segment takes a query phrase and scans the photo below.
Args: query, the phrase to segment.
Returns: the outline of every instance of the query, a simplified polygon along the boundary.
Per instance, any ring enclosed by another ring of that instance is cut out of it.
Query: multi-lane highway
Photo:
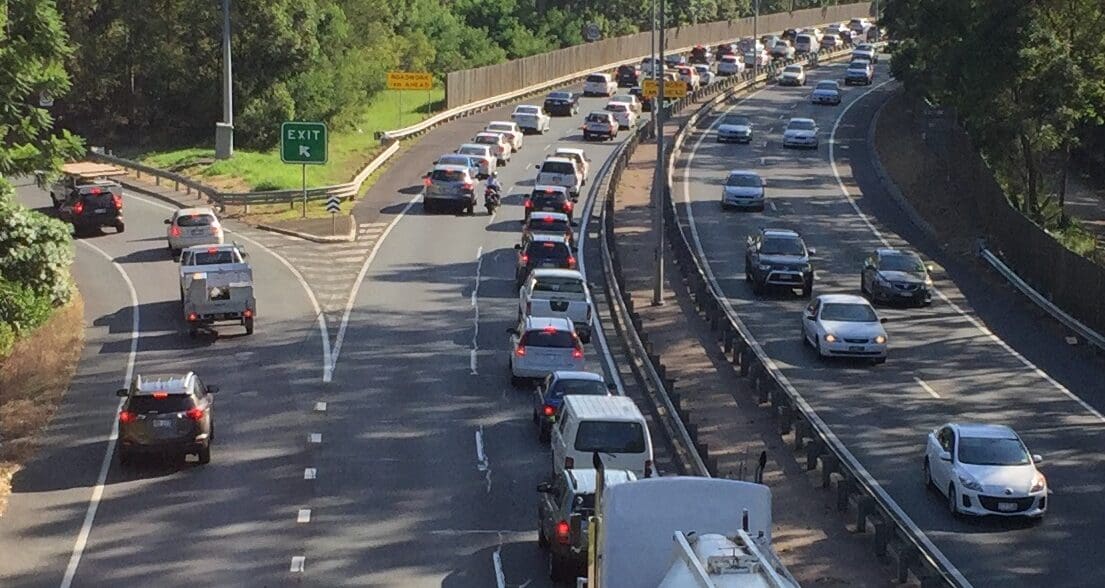
[[[74,273],[85,299],[88,342],[72,387],[45,438],[43,451],[15,481],[14,494],[0,529],[0,585],[9,586],[126,585],[155,578],[158,585],[284,586],[293,582],[318,586],[446,586],[548,585],[545,556],[536,545],[536,485],[550,469],[550,456],[533,431],[530,393],[510,388],[507,333],[516,315],[515,250],[521,228],[522,200],[536,174],[534,167],[559,144],[583,147],[592,161],[592,176],[604,165],[617,143],[584,143],[578,128],[583,114],[603,107],[604,99],[587,98],[578,117],[554,118],[548,135],[527,135],[524,148],[499,173],[508,193],[495,216],[425,215],[415,193],[435,157],[467,141],[490,120],[509,120],[509,106],[464,119],[431,132],[379,180],[392,188],[378,201],[366,203],[389,227],[365,256],[343,320],[320,320],[313,284],[277,252],[293,245],[267,248],[273,237],[229,221],[227,238],[244,242],[252,256],[258,301],[257,332],[239,337],[233,327],[217,338],[190,340],[181,325],[175,266],[165,247],[163,223],[169,205],[131,192],[126,195],[127,232],[79,240]],[[121,467],[104,457],[118,404],[113,392],[133,373],[169,373],[192,369],[220,388],[215,405],[216,436],[211,465]],[[19,198],[28,205],[45,209],[49,197],[31,186],[23,186]],[[589,369],[605,370],[601,352],[595,343],[586,349]],[[671,471],[661,439],[654,433],[659,469]]]
[[[947,257],[917,234],[891,202],[870,167],[873,148],[867,141],[870,119],[893,88],[886,65],[879,65],[875,87],[846,89],[841,107],[815,106],[807,98],[817,79],[843,79],[842,64],[812,70],[807,88],[768,87],[721,109],[751,116],[758,135],[751,145],[716,144],[712,129],[720,117],[706,117],[688,139],[677,162],[673,196],[680,204],[681,217],[718,285],[768,355],[872,475],[974,586],[1090,586],[1105,576],[1105,548],[1098,538],[1105,508],[1100,496],[1105,487],[1105,421],[1100,413],[1105,407],[1105,361],[1087,352],[1069,348],[1059,332],[1019,300],[979,276],[980,267]],[[817,252],[815,293],[858,293],[861,263],[877,246],[912,246],[943,266],[935,275],[937,294],[931,308],[882,310],[891,347],[889,361],[883,366],[819,361],[799,336],[799,316],[806,302],[796,295],[754,296],[744,277],[744,238],[762,225],[797,229]],[[1052,496],[1049,515],[1039,524],[954,520],[940,495],[925,489],[920,472],[924,435],[935,426],[954,419],[1006,423],[1020,432],[1032,451],[1043,454]],[[721,184],[731,169],[755,170],[766,178],[769,204],[764,213],[724,212],[720,209]],[[814,117],[820,128],[821,148],[808,151],[782,149],[782,129],[790,117]]]

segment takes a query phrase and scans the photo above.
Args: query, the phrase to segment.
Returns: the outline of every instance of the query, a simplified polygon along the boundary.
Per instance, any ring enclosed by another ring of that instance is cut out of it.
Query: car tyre
[[[250,317],[244,319],[243,323],[245,328],[246,335],[252,335],[254,331],[254,318]]]
[[[117,451],[117,459],[120,466],[129,466],[132,462],[132,458],[130,452],[120,447]]]
[[[551,425],[546,427],[543,423],[539,423],[538,432],[538,439],[540,443],[545,444],[550,443],[551,437]]]
[[[115,228],[117,233],[123,233],[125,229],[125,223],[123,222],[119,222],[114,225],[114,229]]]
[[[931,474],[930,466],[928,458],[926,457],[923,462],[923,479],[925,484],[926,490],[935,488]]]
[[[958,505],[958,501],[955,490],[954,484],[949,485],[947,496],[948,500],[948,505],[949,511],[953,518],[959,518],[960,514]]]
[[[549,544],[548,540],[545,535],[543,529],[543,525],[539,526],[538,533],[538,544],[539,548],[545,550],[549,548]]]
[[[205,444],[197,453],[198,461],[199,464],[204,465],[209,464],[211,459],[210,446]]]

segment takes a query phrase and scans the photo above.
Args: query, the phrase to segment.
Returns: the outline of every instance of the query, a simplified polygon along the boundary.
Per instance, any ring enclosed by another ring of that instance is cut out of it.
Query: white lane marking
[[[552,144],[550,143],[551,144],[546,144],[543,149],[545,151],[549,150],[550,149]]]
[[[772,200],[768,200],[768,204],[772,210],[773,211],[777,212],[778,210],[776,203]]]
[[[475,434],[477,459],[477,470],[485,473],[487,493],[491,492],[492,485],[491,478],[491,469],[488,458],[484,450],[483,427],[481,424]]]
[[[972,585],[931,540],[886,492],[882,487],[804,399],[770,356],[765,353],[758,341],[752,339],[748,342],[758,354],[766,359],[767,368],[773,373],[777,374],[780,384],[792,394],[801,408],[811,415],[814,423],[827,432],[828,439],[842,449],[845,458],[852,463],[861,477],[883,497],[899,517],[919,539],[926,549],[935,556],[956,580],[962,588],[972,588]],[[684,167],[684,173],[682,189],[685,212],[697,253],[712,289],[719,294],[723,292],[705,253],[694,218],[690,192],[690,175],[693,159],[708,133],[714,129],[712,124],[698,139],[690,152]],[[720,299],[728,314],[737,314],[728,297],[721,296]],[[749,98],[768,88],[762,88],[744,97]],[[726,109],[726,114],[739,106],[739,103]]]
[[[330,382],[332,375],[332,366],[330,340],[326,321],[319,304],[314,293],[301,273],[287,260],[276,252],[260,243],[240,233],[231,231],[236,236],[252,246],[267,252],[292,273],[304,290],[316,315],[316,321],[318,325],[323,351],[323,382]],[[179,210],[177,208],[156,200],[138,195],[132,190],[130,195],[151,205],[170,211]]]
[[[941,290],[934,287],[934,292],[957,313],[984,335],[1016,359],[1024,366],[1054,387],[1061,393],[1078,404],[1098,420],[1105,424],[1105,415],[1075,394],[1014,349],[971,315],[948,298]],[[844,108],[838,116],[831,131],[829,145],[829,157],[831,168],[842,195],[857,215],[880,242],[887,247],[891,246],[888,240],[874,225],[866,214],[861,211],[849,190],[845,185],[836,163],[834,149],[836,132],[842,120],[852,107],[865,97],[893,81],[892,79],[883,82],[866,91]]]
[[[289,571],[295,573],[300,573],[305,571],[305,556],[293,556],[291,559],[291,563]]]
[[[320,401],[315,403],[314,410],[316,412],[327,412],[327,402]]]
[[[118,420],[114,414],[107,445],[95,485],[92,490],[84,520],[76,540],[64,575],[59,587],[67,588],[71,586],[87,543],[104,490],[112,459],[118,439]],[[139,304],[136,289],[125,269],[108,254],[97,246],[83,240],[77,242],[87,247],[109,261],[123,279],[128,289],[132,316],[130,339],[131,343],[125,370],[125,374],[122,388],[130,385],[133,374],[140,334]],[[120,399],[117,405],[116,413],[121,410],[125,399]]]
[[[472,348],[470,352],[470,371],[471,375],[478,375],[477,364],[479,325],[480,317],[478,299],[479,290],[482,280],[481,276],[483,257],[483,249],[481,245],[477,250],[476,257],[476,261],[475,284],[471,294],[471,306],[474,310],[473,325]]]
[[[336,369],[348,324],[349,319],[359,290],[373,261],[387,238],[398,223],[410,210],[417,201],[423,196],[421,192],[412,197],[395,218],[390,221],[385,229],[375,241],[369,254],[365,259],[356,278],[345,307],[332,353],[330,367],[327,373],[330,377]],[[324,380],[330,382],[329,377]]]
[[[317,468],[304,468],[304,480],[313,480],[317,478]]]
[[[506,588],[506,584],[505,575],[502,566],[501,554],[502,546],[502,538],[500,535],[500,542],[498,548],[493,553],[492,559],[496,578],[497,588]]]
[[[312,444],[318,444],[322,443],[322,433],[310,433],[308,441]]]
[[[530,168],[532,164],[528,163],[524,166],[525,171],[526,170],[528,170]]]
[[[311,509],[299,509],[297,516],[297,523],[309,523],[311,519]]]
[[[920,378],[915,376],[914,379],[916,383],[930,395],[934,398],[941,399],[941,396],[928,384]]]

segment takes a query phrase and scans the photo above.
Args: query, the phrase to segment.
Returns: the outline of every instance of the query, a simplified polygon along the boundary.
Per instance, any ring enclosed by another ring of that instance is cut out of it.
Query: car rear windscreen
[[[562,174],[574,174],[575,170],[573,165],[567,162],[561,162],[549,161],[542,164],[541,169],[541,173]]]
[[[582,281],[574,278],[554,276],[545,276],[538,279],[534,286],[534,292],[571,293],[582,294],[584,291]]]
[[[554,330],[535,330],[527,331],[520,342],[524,346],[565,349],[575,348],[576,343],[570,331],[552,329]]]
[[[606,83],[606,79],[604,76],[595,74],[597,75],[591,75],[586,78],[586,82],[595,83]]]
[[[629,453],[643,453],[646,449],[643,428],[640,423],[633,421],[588,421],[580,421],[574,446],[575,450],[582,452]]]
[[[537,193],[532,195],[531,199],[534,207],[541,209],[552,208],[558,208],[562,206],[565,200],[564,196],[559,193]]]
[[[545,217],[540,219],[532,219],[528,225],[529,231],[544,233],[555,233],[562,234],[566,233],[570,230],[568,222],[564,220]]]
[[[213,224],[215,220],[214,216],[203,214],[196,214],[194,215],[182,215],[177,217],[177,225],[181,227],[185,227],[208,226]]]
[[[554,387],[550,392],[549,396],[556,398],[560,398],[566,395],[589,395],[604,396],[609,395],[610,392],[605,383],[601,381],[591,380],[579,380],[563,379],[556,382]]]
[[[564,243],[549,241],[534,241],[529,244],[526,251],[531,263],[540,263],[549,261],[566,262],[571,255],[566,244]]]
[[[128,404],[128,410],[141,414],[156,413],[174,413],[187,411],[195,406],[191,396],[184,394],[171,394],[163,398],[155,398],[151,395],[140,395],[131,397]]]
[[[465,175],[463,172],[456,170],[447,170],[437,169],[432,172],[431,176],[431,180],[437,182],[463,182],[465,179]]]
[[[204,265],[223,264],[236,263],[240,261],[234,254],[233,250],[227,249],[225,250],[217,250],[213,252],[204,251],[196,252],[193,256],[192,265]]]
[[[558,100],[567,101],[571,99],[571,95],[567,93],[561,92],[550,93],[547,97],[547,99],[552,100]]]

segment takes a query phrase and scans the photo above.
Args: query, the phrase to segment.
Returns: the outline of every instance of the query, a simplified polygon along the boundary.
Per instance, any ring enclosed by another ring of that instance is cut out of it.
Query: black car
[[[616,80],[619,87],[631,87],[635,86],[639,83],[641,72],[638,66],[634,65],[622,65],[617,68],[616,76]]]
[[[790,290],[801,289],[803,297],[809,297],[812,292],[814,273],[809,257],[815,251],[807,248],[802,238],[797,232],[786,229],[763,228],[748,238],[745,259],[745,278],[752,286],[753,292],[759,296],[769,285]]]
[[[577,261],[565,237],[559,236],[537,234],[532,236],[524,244],[514,245],[518,255],[517,259],[515,287],[520,288],[533,269],[542,268],[567,269],[577,269]]]
[[[709,49],[701,45],[696,45],[691,51],[689,61],[692,64],[709,64],[711,55]]]
[[[782,39],[794,42],[796,38],[798,33],[796,29],[792,28],[784,30],[781,36]]]
[[[556,91],[548,94],[545,99],[543,105],[544,111],[551,116],[572,116],[579,113],[579,94],[567,91]]]
[[[917,254],[909,251],[890,248],[878,248],[865,261],[861,276],[861,292],[873,302],[906,303],[925,305],[932,304],[932,281],[929,275],[929,268]]]
[[[200,464],[205,464],[210,462],[210,445],[214,438],[214,425],[212,412],[213,396],[218,390],[218,386],[206,386],[195,373],[189,372],[183,375],[135,376],[129,388],[118,389],[117,395],[126,399],[118,416],[119,424],[118,443],[116,454],[120,465],[128,465],[135,454],[146,454],[179,459],[184,454],[195,453]]]
[[[120,233],[126,229],[122,212],[123,204],[123,194],[122,187],[114,181],[98,180],[90,183],[75,185],[60,195],[51,191],[51,196],[59,218],[63,221],[73,225],[74,229],[77,233],[110,226]]]
[[[527,223],[532,212],[557,212],[566,214],[571,220],[573,212],[574,205],[567,188],[560,186],[549,186],[537,185],[524,202],[524,213],[523,224]]]

